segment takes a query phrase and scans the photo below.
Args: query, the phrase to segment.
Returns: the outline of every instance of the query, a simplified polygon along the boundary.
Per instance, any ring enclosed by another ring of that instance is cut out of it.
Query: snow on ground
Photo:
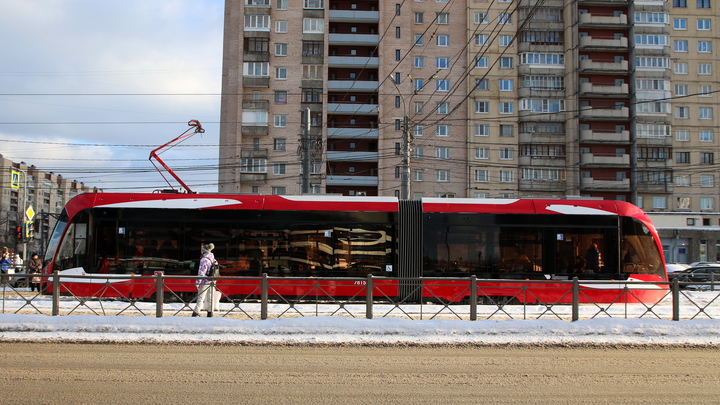
[[[570,322],[571,308],[568,304],[549,307],[542,305],[511,305],[500,308],[490,305],[477,306],[478,321],[469,321],[469,306],[413,305],[395,306],[378,304],[373,307],[374,319],[366,319],[364,304],[345,305],[341,310],[337,306],[322,304],[268,305],[268,320],[260,320],[260,303],[249,303],[236,306],[229,303],[220,303],[220,312],[214,318],[190,317],[191,308],[180,303],[164,303],[162,318],[155,317],[155,303],[106,300],[92,300],[81,303],[75,299],[60,297],[60,316],[52,317],[52,298],[21,292],[13,296],[4,292],[0,305],[0,341],[82,342],[237,343],[276,344],[568,344],[680,345],[720,346],[720,293],[716,291],[701,292],[682,292],[679,321],[672,321],[672,302],[668,299],[649,307],[642,304],[580,305],[579,321]]]
[[[44,315],[0,314],[0,341],[89,342],[227,343],[288,344],[310,343],[319,344],[578,344],[689,345],[720,346],[720,320],[713,319],[678,321],[650,319],[596,319],[573,322],[549,319],[531,320],[487,320],[477,321],[455,320],[414,320],[395,318],[372,319],[329,317],[278,318],[265,320],[243,320],[217,317],[209,318],[174,317],[73,315],[52,317]]]

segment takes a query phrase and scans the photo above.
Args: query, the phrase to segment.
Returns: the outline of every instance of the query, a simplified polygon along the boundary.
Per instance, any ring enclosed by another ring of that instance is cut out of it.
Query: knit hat
[[[201,252],[203,253],[207,253],[211,252],[214,248],[215,247],[213,243],[208,243],[210,244],[206,244],[201,247]]]

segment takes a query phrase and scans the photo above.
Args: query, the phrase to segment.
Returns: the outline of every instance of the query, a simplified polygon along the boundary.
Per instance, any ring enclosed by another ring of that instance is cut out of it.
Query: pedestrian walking
[[[198,290],[198,295],[196,305],[192,317],[200,316],[200,311],[207,311],[207,316],[212,317],[214,311],[218,311],[216,300],[214,299],[215,291],[215,282],[205,278],[211,275],[210,271],[213,266],[218,264],[212,251],[215,247],[213,243],[202,245],[201,250],[202,256],[199,263],[198,270],[198,277],[203,277],[196,280],[196,287]]]

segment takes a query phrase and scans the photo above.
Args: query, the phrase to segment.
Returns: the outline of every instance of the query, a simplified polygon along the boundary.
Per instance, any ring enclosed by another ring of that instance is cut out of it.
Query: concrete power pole
[[[310,139],[309,135],[310,125],[310,109],[306,108],[302,113],[302,136],[301,140],[302,154],[302,181],[301,194],[310,194],[310,153],[309,149]]]

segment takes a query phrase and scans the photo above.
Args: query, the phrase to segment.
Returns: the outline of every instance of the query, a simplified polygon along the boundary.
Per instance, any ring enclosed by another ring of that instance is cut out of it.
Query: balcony
[[[241,173],[240,175],[240,179],[239,179],[241,183],[258,183],[262,184],[266,183],[267,175],[266,173]]]
[[[627,107],[616,108],[612,107],[600,108],[594,108],[590,106],[580,106],[580,119],[611,120],[625,120],[629,119],[629,108]]]
[[[580,70],[592,71],[596,71],[599,73],[611,74],[622,73],[629,74],[629,64],[627,60],[620,61],[620,62],[609,60],[600,60],[586,59],[580,61]]]
[[[580,164],[583,165],[614,166],[628,166],[630,163],[630,155],[626,154],[618,155],[614,154],[588,153],[582,153],[580,156]]]
[[[247,50],[243,52],[243,62],[269,62],[270,58],[270,53],[266,51],[247,51]]]
[[[629,191],[630,187],[630,180],[626,178],[624,179],[595,179],[591,177],[587,178],[581,178],[580,184],[581,188],[591,190],[589,189],[596,190],[621,191]]]
[[[263,110],[268,110],[269,108],[269,100],[243,100],[242,103],[242,109]]]
[[[380,14],[379,11],[369,11],[347,10],[329,10],[329,20],[332,21],[350,22],[363,23],[369,23],[378,22]]]
[[[378,152],[369,152],[335,151],[327,151],[326,155],[327,157],[327,161],[338,162],[344,161],[347,162],[377,162],[379,156]]]
[[[374,115],[378,114],[378,104],[372,104],[334,103],[329,103],[327,111],[328,115],[333,114],[340,114],[363,115]]]
[[[519,165],[527,167],[566,167],[566,161],[565,156],[519,156]]]
[[[554,192],[565,192],[566,188],[566,184],[565,180],[557,181],[543,181],[531,180],[519,179],[519,191]]]
[[[267,147],[262,149],[242,149],[241,152],[241,158],[267,158],[268,156],[268,151]]]
[[[618,16],[611,14],[585,13],[579,15],[579,25],[584,26],[611,27],[626,26],[628,23],[628,17],[625,13]]]
[[[379,35],[373,34],[354,34],[350,33],[344,34],[331,33],[329,36],[329,44],[336,45],[377,45],[379,42]]]
[[[269,77],[261,76],[243,76],[242,81],[244,87],[262,87],[269,88],[269,81],[270,81]]]
[[[565,134],[538,133],[533,133],[521,132],[519,135],[519,143],[532,143],[555,144],[565,144],[566,141]]]
[[[585,83],[580,83],[580,93],[587,95],[629,95],[629,86],[626,82],[620,85],[604,85],[594,84],[590,82]]]
[[[331,186],[365,186],[378,187],[378,176],[363,176],[341,175],[327,175],[326,178],[326,185]]]
[[[340,67],[373,68],[379,68],[379,57],[370,57],[348,56],[330,56],[328,59],[328,66]]]
[[[328,90],[357,91],[375,91],[378,89],[379,83],[378,81],[368,81],[346,80],[330,80],[327,82]]]
[[[258,136],[265,136],[269,134],[269,129],[267,125],[241,125],[241,135]]]
[[[629,143],[630,139],[629,131],[615,132],[607,132],[588,130],[580,130],[580,138],[581,142],[586,143]]]
[[[637,191],[640,193],[657,194],[661,194],[672,193],[674,188],[672,183],[667,182],[663,183],[639,183],[637,186]]]
[[[327,138],[342,138],[365,139],[379,139],[379,130],[375,128],[327,128]]]
[[[618,38],[618,39],[611,37],[584,36],[579,38],[579,48],[584,49],[590,48],[600,50],[614,50],[622,48],[628,48],[628,38],[626,37]]]

